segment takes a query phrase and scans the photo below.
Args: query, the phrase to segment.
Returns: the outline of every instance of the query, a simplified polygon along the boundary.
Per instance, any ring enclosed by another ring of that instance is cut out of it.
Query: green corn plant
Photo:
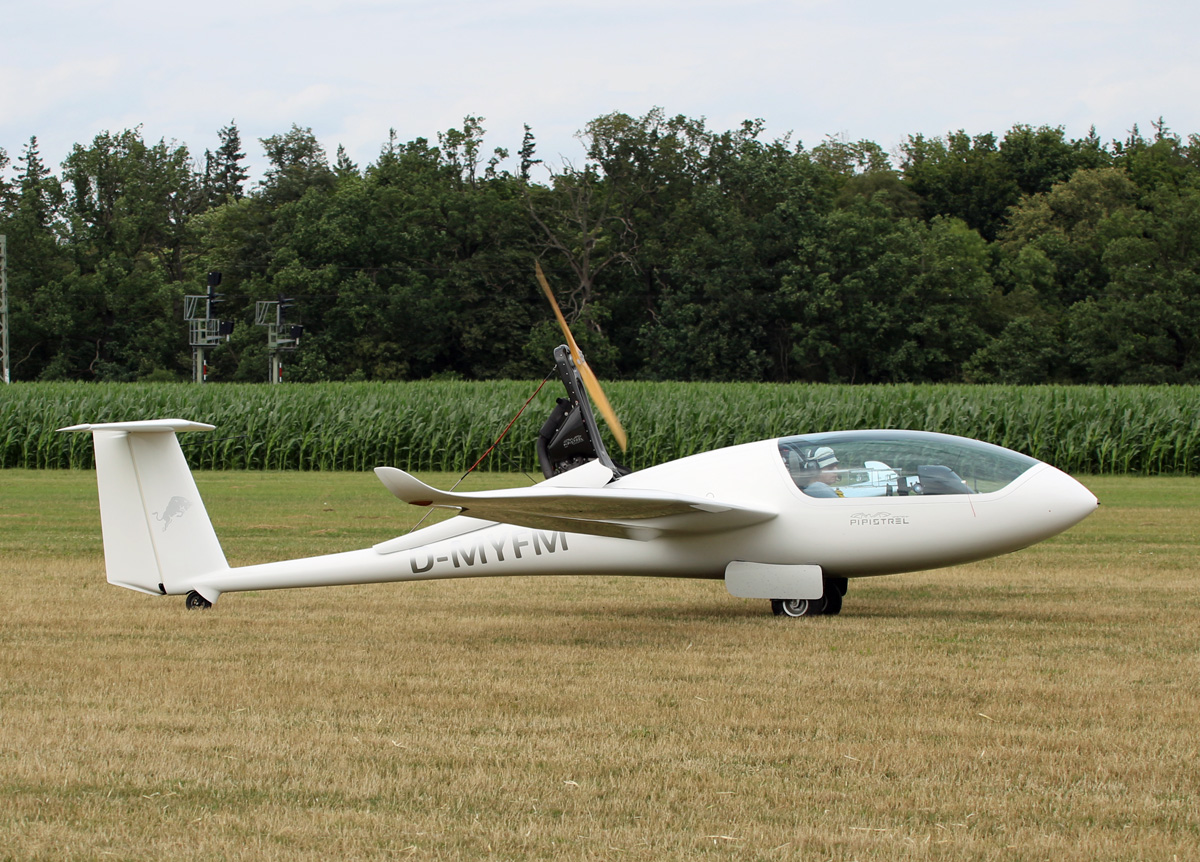
[[[185,453],[195,466],[207,469],[366,470],[385,464],[412,470],[464,471],[490,446],[537,384],[526,381],[419,381],[275,386],[251,385],[20,383],[0,388],[0,467],[83,469],[92,467],[92,448],[87,436],[59,434],[56,429],[72,424],[176,416],[216,425],[214,433],[181,435]],[[970,436],[1021,451],[1074,473],[1200,474],[1200,387],[1040,387],[917,385],[860,386],[647,382],[609,383],[608,392],[630,435],[630,448],[622,455],[604,428],[605,443],[618,459],[637,469],[715,448],[781,435],[853,428],[911,428]],[[480,469],[538,471],[533,440],[559,392],[549,384],[513,425],[499,453],[484,461]]]

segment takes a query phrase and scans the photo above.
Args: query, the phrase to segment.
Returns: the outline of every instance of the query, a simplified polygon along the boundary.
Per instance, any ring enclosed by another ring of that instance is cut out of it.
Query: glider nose
[[[1037,505],[1045,511],[1047,521],[1054,526],[1055,533],[1065,530],[1081,521],[1095,510],[1099,504],[1098,498],[1080,482],[1054,467],[1048,466],[1039,478],[1038,487]]]

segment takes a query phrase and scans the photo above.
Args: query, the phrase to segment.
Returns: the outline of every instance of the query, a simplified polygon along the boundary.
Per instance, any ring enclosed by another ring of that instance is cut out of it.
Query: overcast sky
[[[1062,125],[1075,138],[1094,125],[1102,139],[1123,138],[1136,122],[1146,134],[1160,114],[1179,133],[1200,132],[1200,2],[1165,0],[1143,5],[1111,0],[1009,0],[1005,2],[826,2],[822,0],[497,0],[219,0],[190,4],[136,0],[45,0],[6,5],[0,24],[0,144],[15,163],[30,136],[37,135],[43,157],[55,171],[74,143],[88,144],[97,133],[141,126],[146,140],[183,143],[198,158],[218,145],[217,129],[236,120],[255,177],[265,166],[259,138],[287,131],[293,124],[311,128],[332,157],[340,143],[361,167],[374,160],[392,127],[403,142],[460,126],[466,114],[485,117],[486,150],[502,145],[516,154],[526,122],[532,127],[542,159],[581,161],[582,144],[573,136],[591,119],[616,110],[639,116],[653,107],[707,121],[710,129],[729,130],[745,119],[763,118],[769,139],[789,134],[809,148],[829,135],[872,140],[891,152],[911,134],[940,135],[955,129],[1002,134],[1016,123]]]

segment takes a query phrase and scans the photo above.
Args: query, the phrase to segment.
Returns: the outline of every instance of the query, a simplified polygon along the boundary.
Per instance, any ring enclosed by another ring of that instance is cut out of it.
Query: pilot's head
[[[817,473],[817,480],[830,485],[838,480],[838,459],[831,447],[818,447],[810,454],[809,461],[812,470]]]

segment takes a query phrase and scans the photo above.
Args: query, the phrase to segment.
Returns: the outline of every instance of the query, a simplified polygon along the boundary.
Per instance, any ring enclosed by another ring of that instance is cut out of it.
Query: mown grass
[[[181,599],[144,596],[104,584],[94,480],[91,473],[0,471],[0,585],[6,604],[0,639],[0,856],[22,858],[309,858],[1190,859],[1200,853],[1196,717],[1200,712],[1200,589],[1196,561],[1200,480],[1089,478],[1103,507],[1074,530],[1025,552],[970,566],[853,583],[841,617],[795,621],[772,618],[764,603],[732,599],[719,583],[615,578],[476,580],[227,595],[209,613],[186,612]],[[362,546],[402,531],[410,515],[368,475],[200,473],[198,479],[231,561],[241,563]]]

